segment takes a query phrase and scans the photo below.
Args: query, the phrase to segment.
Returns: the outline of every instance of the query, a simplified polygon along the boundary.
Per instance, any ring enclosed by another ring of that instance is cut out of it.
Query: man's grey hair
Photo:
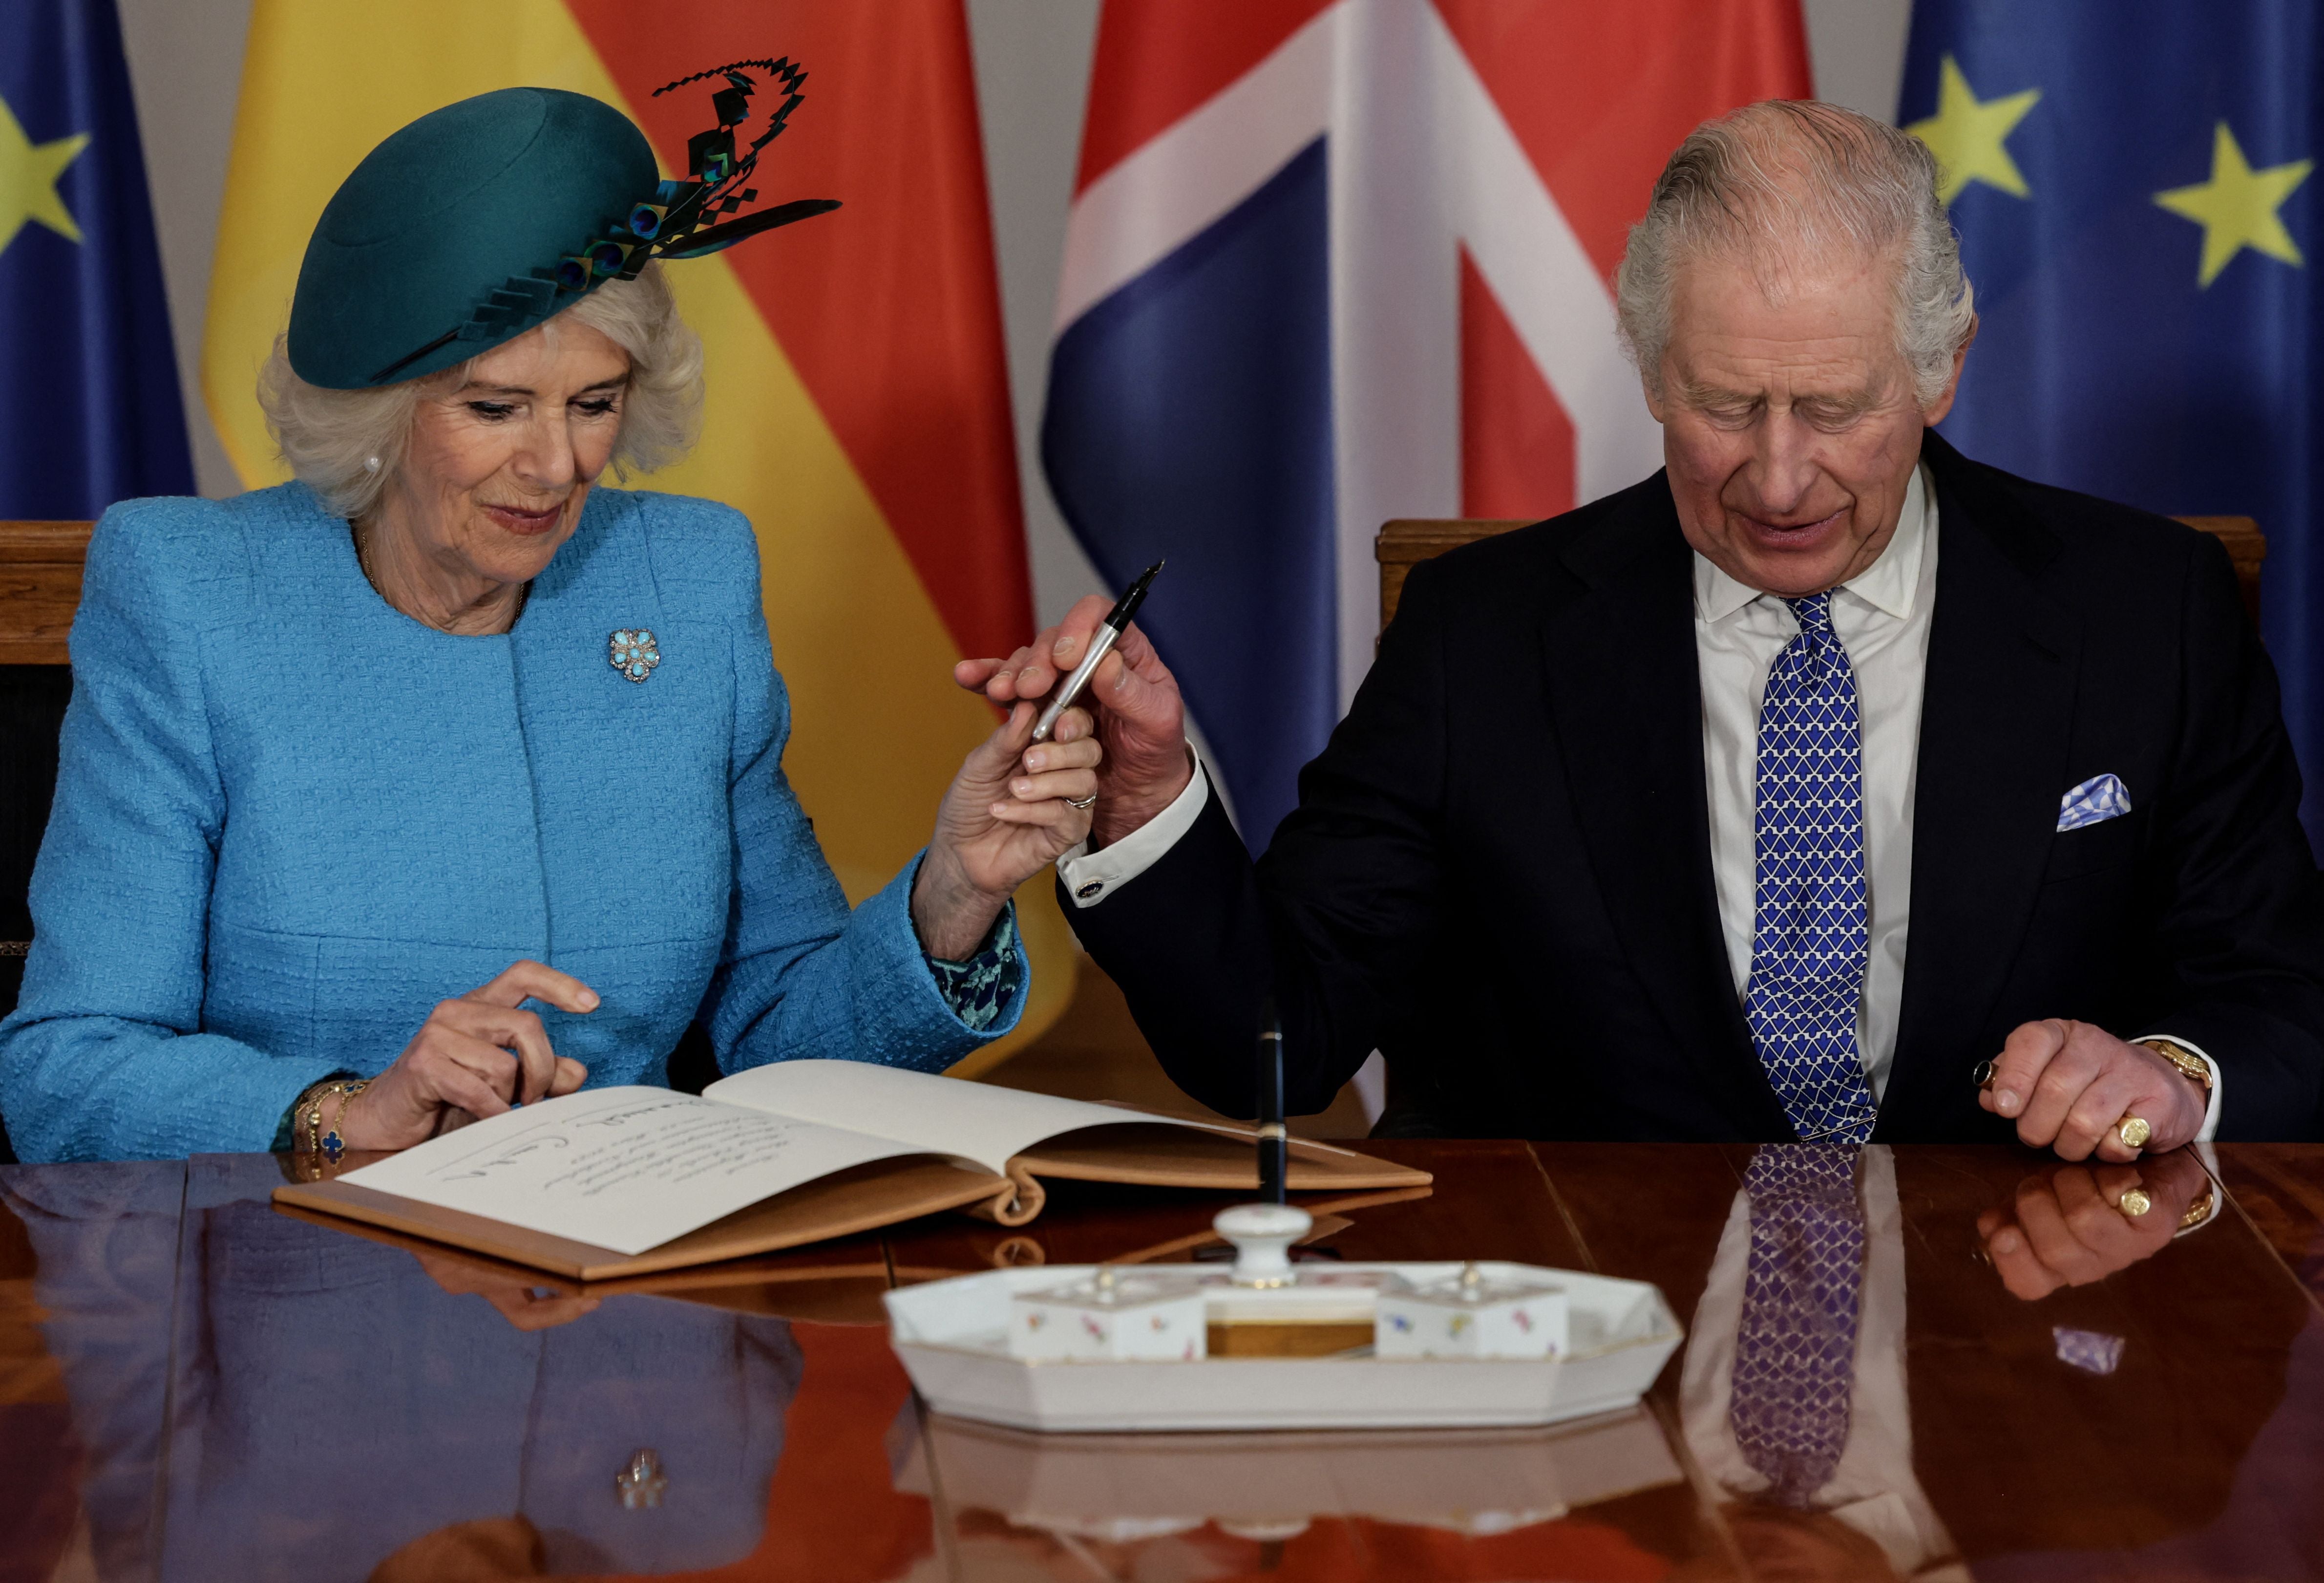
[[[420,401],[453,394],[469,383],[475,358],[433,375],[375,388],[336,391],[301,380],[290,366],[285,338],[280,337],[260,375],[258,395],[281,457],[333,514],[353,520],[372,512],[402,458]],[[656,470],[687,452],[697,432],[704,385],[701,342],[682,318],[659,263],[649,263],[633,281],[612,280],[540,327],[550,338],[567,319],[596,329],[627,353],[631,365],[611,466],[617,477]]]
[[[1823,102],[1769,100],[1699,125],[1674,152],[1655,186],[1646,216],[1632,229],[1616,278],[1618,324],[1626,350],[1658,396],[1679,267],[1707,255],[1745,261],[1771,301],[1781,301],[1800,267],[1831,255],[1895,260],[1895,335],[1923,409],[1938,399],[1951,374],[1953,358],[1977,328],[1973,292],[1961,266],[1959,240],[1937,196],[1938,163],[1925,144],[1895,128],[1840,106]]]

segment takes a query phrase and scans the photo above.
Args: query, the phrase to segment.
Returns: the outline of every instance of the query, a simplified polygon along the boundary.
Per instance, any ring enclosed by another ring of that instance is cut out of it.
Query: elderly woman
[[[692,178],[661,182],[644,136],[617,110],[573,93],[507,89],[440,109],[387,139],[349,178],[320,218],[262,395],[296,480],[228,501],[134,501],[107,512],[90,543],[55,807],[32,888],[36,936],[18,1009],[0,1028],[0,1116],[26,1159],[148,1157],[314,1144],[400,1149],[464,1120],[589,1084],[663,1082],[673,1045],[698,1017],[725,1070],[795,1057],[845,1058],[937,1070],[1015,1025],[1028,982],[1009,896],[1086,833],[1098,750],[1082,717],[1029,754],[1029,704],[973,753],[943,800],[931,843],[883,890],[851,912],[780,767],[789,714],[763,623],[753,532],[735,512],[703,500],[594,487],[607,468],[652,468],[684,449],[700,393],[700,353],[650,254],[710,251],[787,214],[726,219],[758,152],[733,142],[749,98],[727,68],[718,129],[695,138]]]

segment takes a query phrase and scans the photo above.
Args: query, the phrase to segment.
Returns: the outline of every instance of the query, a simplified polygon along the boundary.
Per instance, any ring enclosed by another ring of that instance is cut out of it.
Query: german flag
[[[806,101],[762,160],[757,182],[772,203],[806,196],[843,199],[839,212],[707,258],[668,266],[684,313],[705,342],[708,391],[703,438],[690,458],[638,483],[724,501],[749,514],[761,539],[766,616],[795,710],[786,768],[850,899],[872,894],[926,841],[943,787],[992,720],[985,704],[954,689],[948,671],[958,657],[1008,653],[1034,631],[969,38],[960,1],[700,0],[682,6],[604,0],[378,0],[317,6],[307,0],[255,0],[202,351],[205,399],[227,453],[248,486],[285,477],[254,394],[258,370],[285,323],[303,250],[323,207],[348,172],[381,139],[429,110],[495,88],[534,85],[585,92],[622,108],[648,132],[667,176],[685,173],[687,139],[704,125],[699,95],[651,96],[658,87],[733,60],[787,56],[807,68]],[[984,1070],[1052,1022],[1071,995],[1075,953],[1045,875],[1019,896],[1034,973],[1031,1005],[1018,1033],[954,1070]]]

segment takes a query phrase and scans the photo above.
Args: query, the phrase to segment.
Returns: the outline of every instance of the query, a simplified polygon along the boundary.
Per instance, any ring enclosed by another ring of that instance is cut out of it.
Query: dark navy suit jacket
[[[1252,1114],[1251,1051],[1263,996],[1279,997],[1294,1108],[1320,1109],[1376,1046],[1390,1061],[1389,1132],[1571,1138],[1784,1140],[1794,1132],[1755,1055],[1721,940],[1711,871],[1690,557],[1663,477],[1416,568],[1373,669],[1262,859],[1253,865],[1216,800],[1162,861],[1072,920],[1178,1083],[1228,1113]],[[2201,1045],[2224,1071],[2221,1137],[2300,1137],[2315,1131],[2324,1070],[2324,911],[2273,669],[2240,605],[2231,565],[2215,540],[2163,518],[2020,479],[1966,459],[1933,433],[1923,446],[1939,499],[1941,551],[1917,771],[1910,930],[1897,1048],[1876,1136],[1884,1141],[2004,1139],[2011,1125],[1981,1110],[1970,1071],[2025,1020],[2075,1017],[2128,1037],[2164,1029]],[[2130,814],[2064,833],[2055,828],[2064,792],[2109,771],[2129,789]]]

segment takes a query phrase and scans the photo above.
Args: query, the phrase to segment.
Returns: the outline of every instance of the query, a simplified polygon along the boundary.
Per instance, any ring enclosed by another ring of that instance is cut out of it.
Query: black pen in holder
[[[1260,1201],[1273,1205],[1286,1202],[1287,1135],[1285,1125],[1285,1079],[1280,1015],[1274,997],[1270,994],[1263,1003],[1258,1056],[1259,1180]]]

